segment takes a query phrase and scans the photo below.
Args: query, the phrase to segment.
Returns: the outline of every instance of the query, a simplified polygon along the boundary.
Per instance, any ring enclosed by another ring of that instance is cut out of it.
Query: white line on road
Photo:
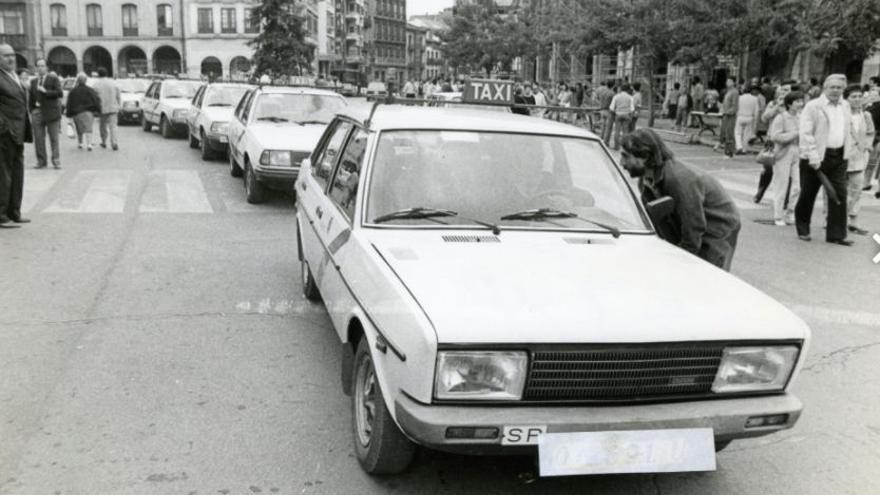
[[[61,177],[62,171],[46,169],[39,172],[27,172],[24,183],[24,191],[22,203],[22,212],[30,212],[33,207],[37,205]]]
[[[161,170],[150,172],[148,181],[149,187],[153,186],[157,187],[164,186],[164,194],[160,204],[143,203],[140,207],[141,212],[197,213],[212,213],[213,211],[209,201],[202,181],[197,171],[191,170]]]
[[[827,324],[854,325],[872,327],[880,329],[880,313],[842,309],[838,309],[819,306],[809,306],[796,303],[790,303],[785,305],[798,315],[806,320]]]
[[[126,197],[132,174],[129,170],[85,170],[77,172],[64,191],[43,211],[51,213],[123,213]]]

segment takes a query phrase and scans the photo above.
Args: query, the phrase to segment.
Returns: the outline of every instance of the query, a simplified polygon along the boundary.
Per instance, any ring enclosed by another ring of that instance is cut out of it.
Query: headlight
[[[184,119],[186,118],[188,114],[188,110],[184,109],[177,109],[173,111],[172,118],[175,119]]]
[[[519,400],[522,396],[525,381],[528,359],[525,352],[458,351],[440,351],[438,355],[435,382],[435,398],[447,400]]]
[[[794,346],[773,346],[771,347],[731,347],[724,350],[722,359],[712,386],[712,392],[721,393],[782,390],[787,383],[798,357],[798,348]]]
[[[290,151],[279,151],[267,150],[262,153],[260,159],[260,164],[271,166],[280,166],[287,167],[292,166],[292,159]]]
[[[215,122],[211,124],[210,130],[212,133],[225,134],[228,128],[228,122]]]

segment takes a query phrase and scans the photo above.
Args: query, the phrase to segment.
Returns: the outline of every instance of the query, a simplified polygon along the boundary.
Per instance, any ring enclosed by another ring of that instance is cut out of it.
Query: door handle
[[[300,187],[301,189],[305,191],[307,188],[307,183],[304,181],[302,181]]]
[[[315,211],[316,215],[319,219],[321,219],[323,215],[323,211],[320,206],[317,206]]]

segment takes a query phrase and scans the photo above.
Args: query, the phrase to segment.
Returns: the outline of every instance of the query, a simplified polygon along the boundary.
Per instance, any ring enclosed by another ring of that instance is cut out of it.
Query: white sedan
[[[328,122],[340,111],[347,106],[346,100],[335,92],[311,88],[275,86],[261,86],[247,92],[242,98],[228,127],[229,157],[231,175],[238,178],[243,175],[247,202],[259,203],[265,200],[267,187],[290,190],[299,173],[301,162],[310,155]]]
[[[454,452],[538,454],[541,475],[715,470],[715,453],[735,439],[765,435],[795,426],[803,405],[789,390],[804,360],[810,333],[806,324],[778,302],[735,277],[658,238],[641,203],[599,138],[585,130],[545,120],[473,110],[379,105],[369,120],[341,115],[330,124],[297,180],[296,228],[304,294],[314,301],[322,297],[343,348],[343,390],[351,396],[354,452],[368,473],[395,473],[407,468],[417,445]]]
[[[202,160],[208,160],[216,154],[225,155],[228,149],[228,128],[235,109],[248,89],[254,86],[238,83],[210,83],[201,87],[192,100],[188,117],[188,132],[190,148],[199,148]]]

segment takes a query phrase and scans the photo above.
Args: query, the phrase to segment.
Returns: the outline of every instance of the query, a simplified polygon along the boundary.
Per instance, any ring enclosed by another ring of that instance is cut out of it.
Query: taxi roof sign
[[[465,85],[463,89],[463,101],[471,103],[487,103],[508,104],[512,105],[514,102],[514,85],[513,81],[481,79],[471,79]]]

